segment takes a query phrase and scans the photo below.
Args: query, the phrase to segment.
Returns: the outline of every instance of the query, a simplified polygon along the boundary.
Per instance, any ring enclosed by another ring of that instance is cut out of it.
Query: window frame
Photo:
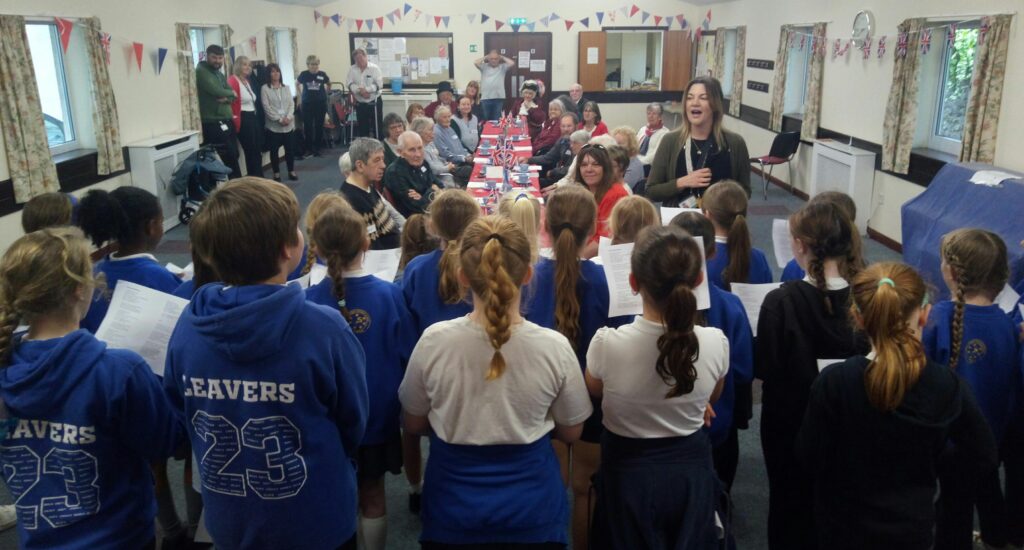
[[[189,23],[189,38],[192,49],[193,67],[198,65],[199,62],[205,60],[205,52],[207,45],[207,32],[214,31],[220,34],[219,44],[224,48],[227,56],[228,47],[224,46],[225,42],[221,25],[209,24],[197,24]],[[225,62],[221,72],[228,74],[230,70],[229,62]],[[197,44],[196,36],[202,37],[202,44]]]
[[[941,114],[945,97],[946,80],[948,75],[950,57],[952,47],[948,39],[948,23],[941,23],[939,27],[932,27],[933,41],[935,30],[940,30],[940,38],[942,42],[942,54],[939,58],[940,65],[937,69],[937,78],[928,84],[935,87],[927,121],[925,146],[929,149],[955,156],[959,156],[962,146],[962,136],[958,139],[939,134],[938,128],[941,121]],[[980,26],[978,20],[958,25],[957,32],[964,30],[979,30]],[[972,76],[974,68],[972,65]]]
[[[610,34],[627,34],[639,32],[650,35],[657,33],[660,37],[658,48],[657,57],[657,61],[663,61],[664,57],[665,42],[667,27],[655,26],[649,27],[627,26],[603,26],[600,31],[605,33],[606,37]],[[614,90],[605,89],[607,93],[656,93],[664,91],[663,86],[664,75],[662,73],[663,65],[658,65],[656,69],[651,70],[657,74],[658,88],[654,90],[642,89],[635,90],[624,86],[621,77],[621,61],[620,64],[620,75],[619,88]],[[605,62],[606,64],[606,79],[607,77],[607,71],[608,51],[606,42]]]
[[[277,57],[277,64],[281,67],[282,77],[282,82],[289,87],[290,92],[294,98],[297,91],[296,81],[297,79],[296,70],[294,66],[294,52],[291,51],[292,47],[291,42],[291,28],[286,28],[282,27],[272,29],[275,34],[277,50],[275,53]],[[291,66],[291,71],[286,71],[284,60],[287,59],[287,64]],[[283,44],[287,44],[287,52],[282,52]]]
[[[795,45],[786,47],[790,50],[787,55],[787,72],[785,84],[783,108],[783,116],[802,119],[805,112],[807,88],[807,81],[810,75],[811,47],[810,43],[813,36],[813,26],[791,26],[791,32],[798,36],[803,36],[805,40],[804,48],[800,49]],[[786,107],[792,104],[791,94],[797,93],[796,89],[791,87],[794,81],[792,77],[794,73],[789,70],[793,53],[803,56],[801,66],[803,73],[801,81],[799,105],[796,109]]]
[[[720,39],[724,39],[724,54],[721,82],[723,90],[723,97],[727,99],[732,99],[732,92],[733,78],[736,69],[735,64],[735,51],[738,45],[738,29],[734,27],[717,29],[720,33],[716,33],[716,40]]]
[[[31,26],[45,27],[49,30],[52,56],[51,60],[54,65],[62,110],[67,119],[65,123],[65,142],[58,145],[48,145],[52,157],[82,148],[78,132],[78,127],[75,122],[76,114],[72,107],[71,91],[68,84],[67,69],[64,52],[61,46],[59,31],[56,24],[50,20],[40,20],[26,19],[25,23],[26,27]],[[37,52],[32,55],[34,60],[40,52]],[[66,139],[69,133],[71,139]]]

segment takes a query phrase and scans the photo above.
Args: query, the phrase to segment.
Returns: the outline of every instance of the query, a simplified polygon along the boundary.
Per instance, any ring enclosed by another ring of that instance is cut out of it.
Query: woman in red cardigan
[[[532,144],[534,156],[542,155],[554,145],[561,137],[560,120],[565,112],[565,105],[557,98],[551,101],[548,106],[548,118],[543,124],[537,138],[533,140]]]
[[[547,114],[536,102],[539,92],[539,86],[535,80],[528,80],[523,83],[520,92],[520,97],[514,103],[511,111],[513,116],[520,117],[525,116],[527,121],[529,134],[532,140],[537,138],[541,131],[543,125],[547,118]]]
[[[607,125],[602,122],[600,110],[598,104],[593,101],[585,101],[581,116],[582,120],[578,128],[590,132],[592,138],[609,133]]]
[[[235,91],[236,98],[232,104],[233,121],[238,139],[244,153],[247,176],[263,177],[262,164],[262,155],[259,139],[261,128],[256,110],[257,97],[249,81],[252,70],[249,58],[242,56],[238,56],[233,65],[232,76],[228,79],[230,87]]]

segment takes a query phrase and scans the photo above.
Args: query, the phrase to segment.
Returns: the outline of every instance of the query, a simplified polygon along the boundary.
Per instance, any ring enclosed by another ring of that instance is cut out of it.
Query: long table
[[[475,152],[473,170],[466,190],[476,198],[487,214],[496,211],[498,202],[503,194],[502,190],[507,174],[509,187],[505,192],[515,192],[526,191],[540,200],[539,167],[529,167],[524,171],[520,171],[520,166],[527,167],[527,161],[532,155],[532,145],[526,126],[509,125],[506,132],[495,122],[489,121],[484,124],[481,134],[480,144]],[[511,171],[501,165],[495,165],[494,153],[510,146],[515,159],[515,165]]]

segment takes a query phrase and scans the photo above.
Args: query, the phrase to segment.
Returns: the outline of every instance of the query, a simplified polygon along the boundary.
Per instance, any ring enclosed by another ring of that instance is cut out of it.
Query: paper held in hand
[[[751,284],[739,283],[731,283],[731,292],[739,298],[745,310],[750,323],[753,337],[757,337],[757,326],[761,307],[768,293],[780,287],[782,283]]]
[[[693,208],[671,207],[662,206],[660,209],[660,214],[663,225],[669,225],[672,219],[676,216],[684,212],[694,212],[703,215],[703,211],[698,208]]]
[[[108,311],[96,334],[96,338],[107,343],[112,348],[130,349],[141,355],[156,375],[163,375],[169,339],[182,312],[190,301],[136,284],[121,280],[115,288]]]
[[[789,261],[794,258],[791,236],[789,229],[788,220],[782,219],[774,219],[772,229],[773,245],[777,266],[780,268],[785,268]]]
[[[607,244],[599,242],[599,257],[604,268],[609,292],[609,317],[615,317],[625,315],[640,315],[643,311],[643,304],[642,297],[638,294],[634,294],[629,284],[629,276],[631,272],[631,257],[635,243],[612,245],[607,240]],[[710,308],[710,293],[702,238],[694,237],[701,252],[701,264],[702,282],[693,291],[696,298],[698,310],[706,310]]]
[[[364,254],[363,268],[365,271],[375,276],[388,282],[394,282],[397,273],[401,255],[401,249],[389,249],[387,250],[369,250]]]
[[[1007,283],[994,300],[1005,313],[1012,314],[1015,307],[1020,299],[1020,295]]]

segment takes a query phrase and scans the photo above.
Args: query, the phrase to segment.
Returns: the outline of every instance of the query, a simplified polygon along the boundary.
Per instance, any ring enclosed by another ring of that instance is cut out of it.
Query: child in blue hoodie
[[[356,511],[356,482],[353,461],[365,430],[368,411],[364,354],[357,340],[337,309],[308,303],[299,285],[285,285],[286,277],[300,261],[303,244],[296,196],[284,185],[259,178],[241,178],[227,183],[210,196],[191,223],[196,253],[213,268],[223,283],[207,284],[196,292],[173,332],[167,354],[165,386],[174,404],[184,411],[194,454],[198,457],[207,527],[217,548],[323,548],[354,547]]]
[[[156,511],[149,462],[167,459],[184,443],[184,424],[161,390],[160,381],[141,357],[131,351],[109,349],[86,330],[78,330],[79,321],[88,309],[95,286],[88,244],[77,228],[51,228],[30,233],[12,244],[0,263],[0,414],[3,418],[0,464],[17,508],[21,548],[141,548],[154,545],[154,519]],[[28,333],[15,337],[13,332],[20,319],[29,324]]]
[[[712,447],[715,469],[727,490],[731,490],[738,465],[739,454],[738,429],[746,429],[752,415],[753,339],[750,323],[742,303],[738,297],[713,285],[708,285],[711,301],[711,308],[701,312],[704,318],[699,324],[720,329],[729,340],[729,368],[720,396],[713,408],[714,416],[708,429]],[[684,212],[674,217],[670,223],[683,229],[693,236],[703,238],[705,257],[709,259],[715,257],[714,227],[708,218],[696,212]]]
[[[593,194],[579,185],[559,189],[549,196],[546,205],[546,225],[551,238],[554,259],[543,258],[537,263],[532,284],[523,291],[526,295],[525,318],[545,328],[557,330],[570,342],[582,369],[586,370],[586,354],[592,338],[599,328],[608,326],[609,295],[604,268],[589,260],[583,260],[580,256],[596,228],[597,208]],[[591,477],[597,470],[600,458],[601,417],[599,404],[593,399],[594,414],[587,419],[580,441],[573,445],[571,469],[567,447],[560,444],[555,446],[564,469],[573,471],[571,483],[575,497],[573,512],[573,541],[577,548],[586,548],[590,511],[586,503]]]
[[[980,229],[967,228],[954,231],[943,237],[941,248],[941,272],[955,300],[935,304],[923,336],[925,350],[931,360],[941,364],[948,364],[970,387],[999,445],[1005,447],[1005,436],[1019,399],[1021,375],[1018,328],[993,300],[1006,285],[1009,274],[1006,245],[997,234]],[[982,540],[989,547],[1004,547],[1008,541],[1008,513],[998,470],[994,469],[976,481],[961,475],[956,452],[947,457],[944,471],[940,476],[942,490],[938,504],[937,548],[970,548],[972,543],[973,509],[977,507]],[[1022,467],[1006,462],[1007,469]]]
[[[163,236],[163,216],[161,207],[156,196],[140,188],[124,186],[111,191],[91,190],[81,201],[78,213],[79,225],[97,248],[113,242],[117,250],[96,264],[96,271],[104,275],[107,289],[112,294],[118,281],[122,279],[167,293],[173,293],[183,281],[157,262],[152,252],[159,244]],[[102,295],[92,304],[86,316],[80,326],[94,333],[99,327],[109,307],[109,295]]]
[[[384,550],[386,543],[385,473],[400,474],[402,463],[402,442],[400,428],[401,405],[398,398],[398,390],[416,339],[415,329],[399,287],[364,271],[362,267],[364,254],[371,244],[364,218],[341,198],[341,205],[330,206],[316,218],[309,247],[327,262],[329,276],[308,289],[306,295],[308,301],[340,310],[352,328],[367,357],[366,376],[370,407],[367,429],[359,448],[357,458],[360,509],[359,530],[362,547],[368,550]]]
[[[733,181],[722,181],[708,188],[703,197],[702,206],[704,212],[711,220],[715,229],[715,238],[716,252],[713,258],[707,258],[707,271],[711,284],[728,291],[732,282],[756,284],[768,283],[772,282],[772,271],[763,252],[751,246],[751,239],[746,220],[748,203],[747,194],[739,184]]]

